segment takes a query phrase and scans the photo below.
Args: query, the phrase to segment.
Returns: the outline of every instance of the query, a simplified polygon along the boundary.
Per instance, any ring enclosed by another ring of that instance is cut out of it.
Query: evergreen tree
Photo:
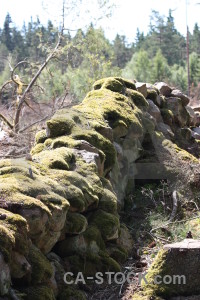
[[[126,67],[125,68],[122,72],[122,75],[127,78],[132,80],[135,79],[142,82],[150,81],[151,77],[151,61],[148,56],[148,54],[146,51],[142,50],[141,50],[133,54],[131,61],[127,63]]]
[[[133,53],[132,54],[132,49],[127,47],[126,44],[126,38],[125,36],[121,36],[117,34],[114,41],[113,45],[114,55],[114,59],[113,64],[118,67],[120,68],[124,68],[127,62],[130,60]]]
[[[5,44],[8,50],[11,51],[13,50],[12,32],[12,29],[10,25],[12,24],[12,22],[11,17],[9,13],[7,13],[4,23],[2,32],[1,37],[1,43]]]
[[[164,81],[167,82],[170,75],[170,73],[169,66],[168,66],[166,58],[163,55],[161,49],[159,49],[156,54],[152,62],[152,69],[151,76],[152,82],[160,81]]]

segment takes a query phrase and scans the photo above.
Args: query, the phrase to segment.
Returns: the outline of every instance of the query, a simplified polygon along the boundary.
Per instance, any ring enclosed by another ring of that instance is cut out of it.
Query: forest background
[[[58,54],[50,62],[43,72],[38,80],[39,92],[32,95],[33,101],[48,101],[50,99],[55,99],[66,92],[74,103],[82,101],[85,95],[91,88],[94,81],[103,77],[112,76],[122,76],[131,80],[135,79],[142,82],[151,82],[164,81],[171,85],[181,89],[183,92],[188,93],[186,37],[184,36],[176,29],[173,16],[173,12],[169,9],[168,16],[162,16],[156,11],[152,11],[149,22],[149,30],[146,35],[138,29],[135,39],[133,43],[127,43],[126,36],[117,34],[113,41],[106,38],[103,29],[95,26],[91,23],[87,28],[79,29],[75,32],[68,30],[64,32]],[[40,21],[38,17],[36,21],[31,20],[20,29],[16,28],[8,12],[6,16],[3,26],[0,30],[0,86],[3,86],[6,81],[9,80],[12,67],[21,61],[26,61],[18,67],[18,71],[25,84],[29,81],[38,67],[46,58],[56,44],[59,30],[53,24],[50,19],[45,27]],[[196,22],[192,32],[189,32],[189,40],[190,96],[199,100],[200,94],[200,28]],[[13,92],[11,86],[7,85],[1,92],[1,103],[6,104],[11,98]]]

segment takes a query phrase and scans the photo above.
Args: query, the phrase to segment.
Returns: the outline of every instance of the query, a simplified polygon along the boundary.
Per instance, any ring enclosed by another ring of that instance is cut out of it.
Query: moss
[[[44,255],[39,249],[32,244],[29,251],[28,260],[31,265],[32,270],[31,273],[31,280],[32,284],[42,283],[48,281],[46,280],[50,279],[53,273],[53,270],[51,265],[47,258]]]
[[[103,192],[101,199],[100,197],[98,208],[103,210],[107,212],[114,213],[118,212],[117,211],[117,198],[110,190],[106,189],[104,189]]]
[[[111,91],[104,89],[96,90],[89,93],[83,101],[81,105],[77,106],[76,109],[85,114],[88,119],[95,119],[101,122],[107,120],[112,128],[112,122],[122,119],[129,127],[133,123],[140,122],[137,118],[137,114],[138,110],[133,104],[131,100],[124,96],[118,93],[112,93]]]
[[[52,138],[50,138],[46,139],[46,141],[44,142],[44,146],[47,148],[50,148],[53,140]]]
[[[100,81],[95,82],[95,85],[94,83],[93,88],[96,90],[102,88],[108,89],[114,92],[117,92],[122,93],[124,89],[124,87],[123,83],[118,80],[117,79],[113,77],[109,77],[109,78],[98,80]]]
[[[118,272],[120,271],[120,267],[118,263],[113,259],[105,252],[101,250],[100,254],[95,254],[91,252],[87,253],[83,256],[79,256],[75,255],[68,257],[68,261],[70,266],[71,271],[76,275],[78,272],[82,272],[85,278],[88,276],[93,276],[98,272],[102,272],[102,273],[110,271],[111,272]]]
[[[120,226],[119,219],[117,216],[113,215],[102,210],[97,210],[91,217],[91,219],[89,219],[89,224],[93,224],[98,227],[101,233],[104,240],[117,239]]]
[[[86,300],[86,295],[85,297],[84,293],[79,290],[77,290],[77,288],[70,286],[66,287],[65,288],[60,294],[59,294],[57,299],[60,300]]]
[[[15,240],[13,232],[7,228],[3,225],[0,224],[0,252],[3,254],[5,262],[10,262],[12,248],[14,248],[15,242]]]
[[[31,155],[37,154],[44,150],[44,144],[43,143],[39,143],[31,149]]]
[[[43,143],[45,143],[43,142],[47,139],[46,130],[42,130],[38,132],[37,132],[35,136],[35,140],[36,144]]]
[[[64,147],[60,147],[62,148],[58,148],[53,151],[51,150],[46,150],[34,156],[34,160],[35,158],[38,162],[39,160],[41,164],[47,166],[48,168],[57,169],[69,170],[70,166],[70,163],[72,163],[74,158],[74,155],[72,150]]]
[[[101,251],[100,256],[104,265],[103,268],[104,271],[108,271],[107,270],[111,272],[116,272],[114,273],[120,272],[121,269],[119,263],[114,259],[110,257],[107,253],[103,252],[102,253]]]
[[[197,164],[198,160],[198,159],[188,152],[183,149],[179,147],[174,143],[173,143],[170,141],[166,139],[165,138],[162,142],[163,147],[165,147],[172,151],[176,154],[179,159],[186,161],[190,161],[195,163],[196,162]]]
[[[54,180],[59,182],[63,187],[65,191],[65,195],[70,204],[70,206],[69,210],[73,212],[84,212],[87,207],[87,203],[84,197],[83,191],[87,190],[90,191],[90,187],[85,179],[81,175],[76,172],[56,170],[56,172],[51,174],[51,175]]]
[[[63,135],[69,135],[71,132],[72,128],[75,124],[75,122],[64,115],[55,115],[52,119],[47,121],[47,128],[48,128],[47,132],[47,136],[50,137],[55,137]]]
[[[55,206],[55,205],[59,205],[60,209],[64,210],[64,211],[68,209],[69,207],[69,202],[63,197],[59,195],[52,192],[53,193],[42,195],[43,194],[38,195],[37,199],[43,202],[47,207],[51,209],[51,206],[54,210]]]
[[[149,105],[147,101],[141,93],[137,91],[129,89],[126,90],[126,95],[132,100],[135,105],[141,109],[147,110],[145,109],[147,109]]]
[[[172,126],[174,120],[174,116],[172,111],[168,109],[161,109],[160,112],[161,110],[161,114],[163,118],[164,122],[165,123],[170,126]]]
[[[115,149],[113,145],[109,140],[105,138],[100,134],[94,131],[90,130],[82,130],[79,132],[75,132],[73,133],[73,137],[74,139],[85,140],[98,149],[102,151],[105,155],[105,165],[104,163],[105,169],[111,169],[115,162],[116,158],[116,153]]]
[[[147,88],[147,97],[145,98],[152,100],[153,102],[157,102],[156,101],[158,95],[158,93],[155,89],[151,88]]]
[[[142,121],[143,125],[146,131],[150,134],[152,134],[155,130],[155,124],[151,119],[144,117],[143,116]]]
[[[114,245],[107,247],[107,250],[111,258],[112,258],[120,264],[124,263],[127,259],[128,258],[128,254],[125,248],[115,245]]]
[[[82,215],[77,213],[73,213],[69,212],[67,215],[65,226],[65,231],[66,233],[75,234],[79,234],[85,231],[88,225],[87,219]]]
[[[119,81],[125,85],[126,87],[126,88],[134,90],[137,90],[136,87],[135,83],[133,81],[119,77],[115,77],[115,79]]]
[[[2,217],[0,221],[0,250],[2,253],[6,262],[9,262],[11,258],[11,253],[12,251],[16,251],[22,254],[22,255],[27,254],[28,248],[28,228],[26,220],[21,216],[17,214],[14,214],[4,209],[0,209],[0,214]]]
[[[97,227],[92,225],[90,225],[84,233],[83,235],[85,239],[88,243],[92,243],[90,242],[95,241],[100,249],[103,250],[105,250],[105,244],[102,238],[101,233]]]
[[[68,136],[62,136],[57,138],[53,140],[52,141],[51,146],[53,149],[61,147],[76,148],[79,144],[80,143],[76,141],[72,138]]]
[[[25,298],[27,300],[54,300],[56,299],[51,288],[45,285],[46,286],[40,285],[36,285],[38,286],[33,286],[23,290],[23,293],[24,291],[26,295]]]

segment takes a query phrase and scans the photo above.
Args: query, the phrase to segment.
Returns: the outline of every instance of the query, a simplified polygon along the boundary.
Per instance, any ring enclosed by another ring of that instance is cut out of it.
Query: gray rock
[[[175,122],[181,127],[182,127],[186,126],[189,122],[190,118],[190,116],[185,107],[184,107],[181,99],[177,97],[169,97],[171,98],[167,98],[166,101],[167,108],[171,110],[173,113]]]
[[[196,124],[194,125],[199,126],[200,124],[200,113],[196,111],[195,112],[196,120]]]
[[[162,122],[159,122],[157,125],[158,130],[162,132],[165,136],[166,138],[173,139],[174,137],[174,133],[172,131],[170,126]]]
[[[162,117],[159,109],[154,103],[152,100],[147,100],[149,104],[148,113],[152,116],[154,117],[157,122],[161,122],[162,121]]]
[[[8,265],[4,260],[3,256],[0,252],[0,296],[4,296],[4,295],[8,294],[10,287],[11,283],[10,270]]]
[[[153,85],[158,89],[161,94],[168,97],[170,94],[172,90],[169,86],[169,85],[163,82],[158,82]]]
[[[143,95],[146,99],[147,95],[147,90],[146,83],[140,82],[136,82],[136,87],[138,92],[139,91],[142,95],[143,93]]]
[[[195,126],[197,122],[197,116],[192,108],[193,107],[187,106],[185,107],[190,116],[190,124],[191,126]]]
[[[188,97],[179,90],[178,89],[174,89],[173,91],[172,89],[171,96],[173,97],[177,97],[181,99],[184,106],[187,106],[189,104],[190,100]]]

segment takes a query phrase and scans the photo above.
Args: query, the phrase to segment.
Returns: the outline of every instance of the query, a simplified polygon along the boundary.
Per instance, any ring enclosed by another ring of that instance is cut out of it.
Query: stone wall
[[[173,90],[164,83],[153,85],[133,82],[120,78],[106,78],[96,82],[82,103],[69,109],[59,110],[47,123],[47,129],[37,133],[35,145],[31,152],[32,158],[26,159],[0,160],[0,292],[0,296],[13,295],[19,299],[74,299],[85,299],[84,294],[73,287],[64,285],[63,276],[67,270],[75,274],[81,271],[88,277],[99,271],[104,272],[108,270],[116,272],[120,270],[120,264],[125,261],[133,246],[132,240],[127,228],[120,224],[119,212],[124,208],[126,196],[134,191],[135,178],[144,179],[158,179],[175,176],[178,172],[172,163],[168,167],[163,163],[164,159],[173,162],[173,157],[180,161],[198,162],[194,156],[182,149],[192,145],[198,151],[198,144],[192,136],[189,127],[194,121],[192,114],[187,111],[188,98],[179,91]]]

